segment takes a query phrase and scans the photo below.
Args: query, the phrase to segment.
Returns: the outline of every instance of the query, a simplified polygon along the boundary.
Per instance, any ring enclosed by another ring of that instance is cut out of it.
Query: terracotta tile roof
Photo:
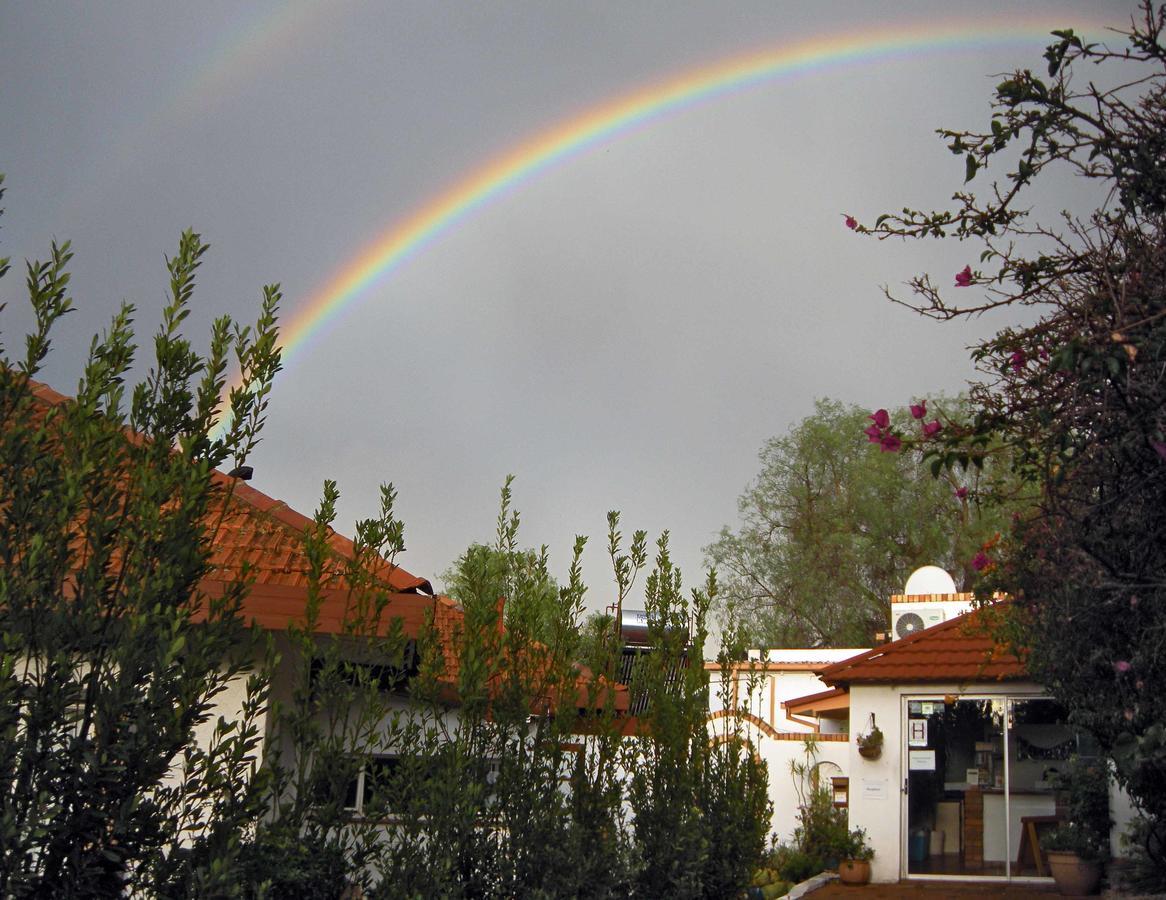
[[[206,596],[219,597],[232,584],[245,576],[251,583],[241,609],[245,618],[266,630],[283,631],[290,625],[302,623],[308,595],[309,562],[302,542],[312,519],[241,481],[215,471],[213,477],[220,490],[207,512],[211,543],[208,573],[199,584]],[[399,618],[406,636],[418,637],[429,615],[443,659],[442,683],[456,685],[460,670],[459,648],[462,644],[465,615],[460,605],[446,596],[434,596],[430,582],[380,558],[371,573],[389,590],[380,625],[383,631],[393,619]],[[327,540],[332,555],[325,565],[321,587],[322,601],[315,629],[318,634],[342,634],[353,598],[344,570],[356,554],[352,540],[330,530]],[[576,682],[576,704],[587,709],[611,702],[620,713],[629,707],[625,685],[610,686],[602,679],[592,686],[589,674],[581,672]],[[41,383],[30,380],[30,390],[43,407],[67,403],[71,399]]]
[[[255,584],[307,588],[309,564],[303,545],[305,530],[313,524],[311,519],[248,485],[216,472],[215,479],[224,490],[221,502],[213,504],[211,515],[214,531],[210,562],[213,578],[220,581],[230,581],[243,576],[245,566]],[[373,572],[393,590],[400,593],[433,593],[429,582],[381,559]],[[331,530],[327,541],[333,554],[324,574],[329,584],[343,584],[345,564],[354,558],[354,542]]]
[[[858,683],[966,682],[1022,679],[1028,677],[1021,659],[997,646],[989,635],[987,627],[992,610],[1000,610],[1000,603],[952,619],[823,669],[818,673],[821,680],[829,686],[846,686]]]
[[[790,715],[802,715],[817,716],[823,712],[849,709],[849,692],[842,688],[832,688],[824,691],[784,701],[782,705]]]
[[[303,545],[305,532],[313,520],[247,484],[216,471],[212,473],[219,493],[211,502],[207,517],[211,543],[208,573],[199,586],[212,597],[245,575],[253,583],[243,608],[244,614],[266,629],[281,630],[302,617],[307,597],[309,562]],[[386,616],[401,616],[407,634],[415,635],[429,609],[433,608],[439,633],[450,632],[453,620],[459,617],[462,610],[448,598],[433,598],[430,582],[382,559],[376,560],[372,573],[391,594]],[[331,555],[325,565],[322,606],[318,632],[340,633],[350,594],[344,568],[356,556],[353,541],[330,530],[327,540]],[[72,399],[41,383],[30,379],[29,389],[41,409],[66,403]],[[130,440],[141,440],[131,433]]]

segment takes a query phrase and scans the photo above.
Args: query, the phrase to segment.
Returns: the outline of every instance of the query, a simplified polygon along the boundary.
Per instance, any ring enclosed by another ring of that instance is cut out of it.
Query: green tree
[[[493,594],[495,602],[504,601],[504,621],[508,629],[520,630],[535,640],[545,641],[550,637],[559,605],[559,586],[547,567],[547,547],[505,550],[495,546],[473,543],[442,576],[447,594],[456,600]]]
[[[1003,330],[973,351],[984,378],[971,389],[972,415],[919,446],[932,465],[949,472],[999,453],[1039,495],[1039,505],[1017,521],[1006,543],[977,561],[990,577],[984,581],[1016,596],[1003,637],[1026,656],[1029,669],[1109,751],[1119,779],[1148,820],[1139,837],[1161,872],[1166,866],[1166,558],[1166,384],[1166,50],[1166,7],[1144,2],[1140,17],[1113,47],[1085,42],[1071,30],[1057,31],[1045,54],[1046,72],[1018,70],[997,86],[992,118],[986,131],[941,130],[951,150],[964,158],[967,183],[993,167],[1004,171],[986,190],[957,192],[952,209],[883,215],[862,231],[882,237],[949,237],[976,245],[980,256],[954,277],[960,303],[925,275],[912,281],[915,297],[905,303],[939,320],[970,316],[991,308],[1013,308],[1023,323]],[[1098,184],[1105,202],[1097,209],[1064,213],[1060,222],[1032,222],[1028,188],[1059,168]],[[1091,75],[1083,86],[1072,76],[1085,64]]]
[[[236,583],[219,599],[200,593],[219,507],[234,482],[212,474],[228,458],[240,464],[257,440],[271,380],[280,365],[275,340],[278,287],[266,288],[257,327],[243,330],[224,317],[214,323],[208,357],[201,357],[180,334],[206,245],[188,231],[168,264],[171,291],[154,344],[154,362],[144,379],[131,389],[126,384],[135,356],[132,306],[123,306],[89,350],[75,399],[43,398],[32,382],[50,348],[51,327],[69,310],[69,244],[53,245],[49,261],[27,263],[27,288],[36,323],[21,359],[0,359],[0,793],[0,895],[66,897],[164,893],[172,869],[187,858],[190,891],[207,894],[230,891],[242,833],[260,813],[264,778],[252,778],[267,687],[262,671],[252,671],[247,633],[238,613],[246,585]],[[223,438],[212,437],[232,350],[247,385],[229,395],[233,424]],[[248,681],[247,697],[235,721],[207,722],[216,699],[237,678]]]
[[[885,451],[862,431],[873,426],[869,412],[831,400],[818,400],[814,413],[784,435],[767,441],[761,452],[761,472],[737,501],[742,523],[736,531],[725,528],[705,553],[723,575],[723,603],[751,623],[751,642],[773,647],[869,645],[875,632],[888,628],[890,595],[901,592],[911,570],[925,564],[938,564],[953,573],[958,585],[967,581],[976,549],[1007,522],[1002,508],[985,512],[969,503],[968,494],[980,490],[993,476],[992,471],[946,472],[938,481],[913,457]],[[904,409],[889,417],[902,428],[913,419]]]
[[[639,724],[635,737],[622,747],[623,769],[630,774],[626,797],[633,817],[634,852],[639,864],[635,879],[636,895],[685,898],[738,896],[744,891],[763,851],[771,815],[766,768],[747,741],[739,717],[725,717],[725,731],[710,735],[708,721],[710,677],[703,663],[709,611],[718,594],[716,571],[709,572],[703,585],[684,594],[681,572],[671,563],[667,531],[658,540],[654,567],[645,581],[645,606],[650,623],[648,648],[638,659],[628,686]],[[643,558],[642,533],[637,535],[621,578],[617,576],[621,597]],[[722,671],[729,672],[733,653],[744,646],[731,622],[719,656]],[[723,709],[744,711],[733,703],[731,679],[720,680]]]
[[[616,681],[620,647],[596,636],[579,665],[583,538],[577,538],[566,584],[551,593],[545,555],[520,552],[507,481],[493,552],[470,554],[459,608],[438,597],[421,631],[407,638],[384,574],[404,544],[391,486],[383,489],[381,515],[358,525],[351,553],[336,551],[331,532],[338,492],[332,481],[303,535],[308,585],[302,620],[266,641],[244,622],[245,581],[209,597],[201,589],[235,481],[214,471],[228,460],[239,466],[258,438],[279,356],[276,344],[277,288],[268,288],[254,330],[216,321],[208,357],[200,357],[180,334],[206,245],[187,232],[169,266],[172,293],[154,341],[155,361],[140,385],[126,387],[135,355],[131,308],[121,309],[105,335],[94,341],[74,400],[55,395],[32,380],[50,348],[50,328],[69,308],[66,244],[27,271],[36,326],[22,359],[0,361],[0,791],[0,896],[333,897],[355,889],[377,897],[625,896],[630,893],[736,896],[759,857],[768,819],[764,765],[746,750],[739,728],[710,748],[706,722],[708,675],[702,664],[706,614],[716,580],[686,601],[664,537],[647,587],[649,612],[666,627],[630,689],[645,704],[641,730],[625,715]],[[607,539],[622,602],[646,559],[646,536],[638,531],[625,555],[613,513]],[[230,426],[223,437],[213,437],[231,353],[246,385],[229,393]],[[214,718],[225,691],[242,681],[247,689],[238,714]],[[503,623],[499,595],[520,613]],[[354,786],[364,796],[356,813],[350,798]]]

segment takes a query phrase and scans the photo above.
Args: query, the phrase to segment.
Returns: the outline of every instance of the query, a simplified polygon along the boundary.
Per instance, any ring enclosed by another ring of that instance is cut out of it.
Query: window
[[[357,773],[346,789],[345,808],[362,815],[366,809],[372,810],[379,809],[389,813],[395,807],[399,808],[399,803],[393,804],[389,802],[401,767],[401,758],[394,755],[378,755],[371,758]]]
[[[434,757],[403,756],[388,754],[374,755],[361,767],[347,785],[344,804],[345,808],[361,816],[377,816],[399,814],[406,811],[409,798],[405,792],[439,779],[448,779],[449,753],[440,753]],[[487,785],[494,785],[499,773],[499,763],[495,760],[489,760],[484,775]],[[469,774],[461,771],[458,775],[459,780]]]
[[[405,693],[411,681],[420,673],[420,656],[415,640],[409,640],[403,649],[400,662],[364,662],[348,659],[342,659],[333,663],[318,657],[311,661],[311,677],[314,691],[320,688],[321,680],[327,677],[330,683],[340,683],[354,686],[365,685],[374,685],[380,690],[387,693]]]

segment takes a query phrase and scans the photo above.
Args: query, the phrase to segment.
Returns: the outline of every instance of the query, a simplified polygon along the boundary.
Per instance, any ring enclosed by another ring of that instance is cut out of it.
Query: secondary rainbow
[[[593,146],[677,110],[726,94],[787,77],[843,66],[860,66],[897,59],[1011,45],[1037,50],[1050,41],[1049,31],[1064,26],[1064,20],[1047,15],[982,21],[950,21],[935,25],[907,28],[900,26],[820,37],[776,48],[732,57],[641,88],[597,106],[537,134],[479,168],[382,233],[336,271],[284,325],[282,346],[285,364],[291,363],[311,337],[322,333],[330,323],[415,254],[476,211],[536,175]]]

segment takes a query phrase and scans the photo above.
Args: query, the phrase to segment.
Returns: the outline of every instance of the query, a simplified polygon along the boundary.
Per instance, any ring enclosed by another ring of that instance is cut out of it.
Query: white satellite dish
[[[951,575],[941,568],[933,565],[926,565],[916,570],[909,576],[904,591],[904,595],[919,595],[952,594],[956,593],[955,583]]]

